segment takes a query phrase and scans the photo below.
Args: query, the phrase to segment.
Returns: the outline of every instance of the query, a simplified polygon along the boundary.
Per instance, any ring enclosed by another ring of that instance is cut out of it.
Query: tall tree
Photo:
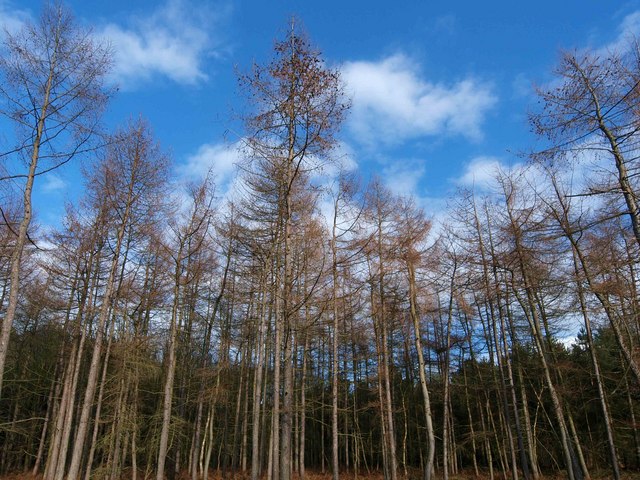
[[[176,367],[176,357],[178,330],[178,319],[181,310],[186,302],[182,297],[184,288],[192,283],[195,277],[194,272],[195,257],[203,247],[211,224],[212,214],[213,188],[207,178],[200,186],[191,186],[190,196],[191,210],[185,218],[170,222],[170,227],[175,237],[173,243],[166,246],[174,267],[173,278],[173,300],[170,317],[169,335],[166,352],[166,365],[167,369],[163,394],[162,423],[157,464],[156,478],[160,480],[164,479],[164,469],[168,446],[174,383]]]
[[[113,235],[110,239],[112,251],[98,315],[93,350],[79,419],[67,479],[72,480],[78,479],[89,423],[89,416],[93,406],[106,324],[116,297],[118,273],[123,267],[123,258],[129,245],[125,240],[145,231],[147,225],[156,219],[162,210],[168,164],[167,159],[153,138],[146,123],[141,119],[114,135],[106,152],[90,179],[90,202],[96,213],[96,226],[109,225]]]
[[[32,217],[32,193],[35,178],[67,162],[78,153],[89,147],[89,142],[96,130],[97,122],[108,95],[103,85],[103,79],[110,65],[110,51],[95,41],[89,32],[82,29],[76,24],[70,12],[59,3],[46,3],[38,23],[28,23],[15,34],[7,33],[2,49],[4,53],[0,60],[0,113],[8,117],[16,126],[16,140],[11,155],[25,160],[28,166],[26,173],[14,171],[7,178],[24,181],[22,217],[19,224],[11,259],[10,290],[7,308],[3,316],[0,337],[0,396],[10,334],[16,311],[20,286],[20,265]]]
[[[414,202],[404,199],[398,212],[398,229],[399,233],[398,240],[399,253],[405,267],[409,289],[409,313],[413,325],[415,346],[418,357],[419,380],[422,396],[428,443],[424,471],[424,480],[430,480],[433,475],[435,452],[435,440],[430,395],[426,377],[426,366],[422,343],[422,337],[421,318],[418,297],[418,284],[416,280],[416,271],[424,260],[425,243],[432,224],[427,220],[423,211],[415,206]]]
[[[531,115],[531,122],[538,134],[550,141],[550,148],[537,154],[538,158],[554,161],[563,161],[574,158],[587,162],[592,158],[607,165],[612,163],[611,173],[603,174],[607,170],[598,168],[598,173],[583,194],[588,195],[605,195],[613,200],[615,210],[607,213],[616,215],[619,210],[627,216],[636,241],[640,246],[640,207],[638,203],[638,186],[634,178],[638,168],[638,114],[640,107],[638,59],[637,45],[629,44],[627,50],[603,55],[595,53],[564,53],[556,71],[558,81],[552,87],[539,89],[538,93],[543,103],[542,111]]]
[[[367,240],[368,281],[370,290],[370,301],[371,317],[374,329],[378,362],[378,392],[380,404],[380,413],[385,477],[391,480],[397,480],[397,464],[396,433],[392,393],[392,381],[391,376],[393,361],[393,353],[390,348],[392,334],[391,330],[392,320],[391,304],[392,290],[390,279],[392,278],[393,245],[394,215],[399,205],[398,198],[382,184],[381,179],[376,179],[370,184],[366,197],[365,215],[370,224],[371,235]]]
[[[570,199],[563,190],[561,184],[553,171],[547,169],[546,173],[549,175],[555,194],[555,202],[548,202],[548,209],[552,218],[557,222],[559,227],[571,245],[572,258],[575,287],[581,313],[584,323],[587,347],[590,354],[594,377],[598,392],[608,443],[613,479],[620,480],[620,473],[611,420],[604,389],[600,363],[597,355],[593,332],[591,315],[589,311],[583,277],[580,267],[580,252],[575,234],[581,228],[577,220],[572,217],[573,213]]]
[[[254,65],[252,72],[240,78],[241,83],[248,91],[254,112],[247,120],[247,142],[253,176],[254,191],[273,204],[275,230],[273,240],[275,244],[276,316],[273,443],[274,452],[273,471],[280,474],[281,480],[289,480],[291,473],[291,451],[293,408],[293,374],[294,364],[292,331],[294,314],[302,307],[294,302],[293,242],[292,237],[298,225],[296,215],[296,198],[309,188],[308,179],[310,170],[327,161],[327,157],[335,143],[335,135],[348,105],[343,98],[342,87],[338,72],[327,68],[318,51],[313,48],[292,20],[291,27],[284,40],[275,44],[275,59],[265,67]],[[283,365],[283,387],[281,393],[279,383],[281,358]],[[279,418],[280,397],[282,398],[282,414]]]

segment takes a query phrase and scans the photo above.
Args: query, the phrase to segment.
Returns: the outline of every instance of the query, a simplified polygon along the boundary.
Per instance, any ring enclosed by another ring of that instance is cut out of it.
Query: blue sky
[[[253,62],[264,63],[271,58],[274,39],[281,38],[293,14],[302,21],[314,45],[321,50],[328,65],[340,69],[353,107],[341,133],[342,151],[349,155],[349,163],[365,178],[378,173],[394,192],[415,195],[428,212],[435,216],[442,211],[445,200],[458,186],[480,181],[495,165],[521,162],[517,154],[537,146],[527,123],[527,113],[537,105],[532,86],[549,82],[561,49],[613,49],[627,36],[640,33],[640,2],[551,1],[521,2],[510,1],[398,2],[327,0],[322,2],[246,0],[227,1],[191,0],[89,2],[75,0],[66,2],[80,22],[113,45],[116,55],[112,79],[121,89],[109,105],[104,121],[111,129],[140,114],[149,120],[159,141],[175,160],[175,177],[194,177],[213,167],[222,193],[229,187],[237,155],[232,145],[243,136],[241,123],[234,118],[246,108],[236,82],[236,68],[246,72]],[[82,186],[77,162],[41,179],[36,186],[36,211],[40,224],[55,225],[62,214],[64,201],[76,199]],[[37,17],[42,3],[30,0],[0,0],[0,23],[12,29],[28,18]]]

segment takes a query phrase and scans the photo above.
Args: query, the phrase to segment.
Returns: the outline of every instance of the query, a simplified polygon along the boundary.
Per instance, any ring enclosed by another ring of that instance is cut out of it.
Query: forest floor
[[[481,473],[477,475],[472,471],[467,471],[456,474],[449,474],[449,480],[489,480],[489,476],[488,472]],[[385,476],[380,472],[373,472],[366,474],[360,474],[356,476],[351,473],[341,474],[340,478],[344,480],[383,480]],[[249,476],[244,474],[236,473],[227,473],[224,477],[220,471],[211,471],[209,475],[209,480],[248,480]],[[27,473],[20,474],[0,475],[0,480],[42,480],[42,475],[34,476]],[[306,472],[305,476],[305,480],[332,480],[331,473],[310,472]],[[591,477],[592,480],[603,480],[612,478],[611,473],[604,472],[592,472]],[[421,474],[417,471],[408,473],[406,477],[399,473],[399,479],[404,480],[422,480]],[[640,480],[640,472],[624,472],[620,475],[623,480]],[[557,480],[566,479],[566,475],[553,474],[543,475],[539,480]],[[190,480],[190,476],[186,471],[182,474],[171,477],[166,477],[170,480]],[[141,480],[150,480],[156,477],[153,474],[146,479],[143,471],[136,477]],[[494,480],[511,480],[510,476],[505,478],[502,474],[495,473]],[[127,472],[120,477],[122,480],[131,478],[131,472]],[[442,478],[442,473],[435,471],[434,480],[438,480]],[[291,480],[301,480],[298,475],[294,474]]]

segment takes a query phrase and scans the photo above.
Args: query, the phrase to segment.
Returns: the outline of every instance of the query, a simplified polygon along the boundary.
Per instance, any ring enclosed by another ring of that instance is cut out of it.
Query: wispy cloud
[[[189,179],[198,179],[206,177],[209,173],[213,175],[214,179],[219,191],[224,193],[228,188],[236,172],[236,165],[241,158],[241,153],[237,144],[210,143],[201,145],[195,153],[189,156],[184,164],[178,167],[178,173],[183,177]]]
[[[341,141],[336,144],[330,156],[331,160],[311,158],[307,158],[307,162],[312,165],[312,181],[317,184],[328,184],[335,180],[341,172],[351,172],[357,170],[358,166],[356,159],[356,153],[352,146],[348,143]]]
[[[31,20],[31,16],[29,12],[12,6],[10,3],[4,0],[0,0],[0,38],[4,35],[5,30],[11,33],[15,33],[23,26],[26,21]]]
[[[44,181],[42,185],[42,189],[43,193],[56,193],[66,189],[67,183],[58,175],[51,172],[44,176]]]
[[[211,34],[225,15],[223,7],[214,13],[212,9],[204,4],[183,0],[167,0],[169,1],[149,16],[131,18],[126,26],[110,23],[98,30],[98,35],[106,39],[113,47],[115,55],[114,78],[124,88],[129,88],[157,76],[163,76],[181,84],[195,84],[208,79],[204,64],[207,58],[215,55],[218,46]]]
[[[623,53],[629,50],[633,45],[632,41],[640,34],[640,10],[631,13],[625,16],[617,28],[617,37],[612,41],[597,49],[597,53],[603,54],[607,54],[612,52],[617,53]]]
[[[441,35],[446,35],[451,36],[456,32],[457,28],[458,20],[454,14],[445,14],[447,15],[442,15],[436,18],[434,24],[434,32]]]
[[[416,64],[403,54],[397,54],[376,62],[360,61],[344,63],[341,72],[347,85],[347,90],[353,97],[353,107],[349,124],[352,132],[361,143],[372,145],[381,144],[398,144],[409,139],[443,134],[464,136],[470,139],[482,138],[482,126],[486,113],[498,101],[490,86],[473,78],[468,78],[448,85],[431,82],[422,77]]]
[[[490,156],[480,156],[474,158],[466,164],[463,174],[455,181],[456,184],[464,187],[474,187],[483,190],[488,188],[495,183],[496,176],[500,171],[504,171],[508,168],[503,164],[499,158]]]
[[[420,195],[419,188],[422,181],[425,170],[424,165],[416,161],[397,161],[385,166],[382,170],[382,176],[384,184],[396,195],[411,196],[417,197]]]

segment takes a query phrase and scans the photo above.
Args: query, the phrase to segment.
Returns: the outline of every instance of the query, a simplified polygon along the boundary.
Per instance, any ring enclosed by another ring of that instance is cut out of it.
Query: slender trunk
[[[382,251],[383,241],[382,237],[383,233],[381,212],[378,212],[377,239],[377,252],[379,264],[379,282],[378,286],[379,302],[380,302],[377,314],[379,322],[381,336],[380,340],[381,350],[381,359],[382,363],[381,368],[384,398],[384,403],[386,406],[385,418],[386,422],[387,454],[389,476],[390,480],[397,480],[397,459],[392,396],[391,389],[389,343],[388,328],[386,314],[385,273],[384,255]]]
[[[389,448],[389,456],[390,480],[397,480],[397,456],[393,410],[393,405],[391,391],[391,378],[389,363],[390,356],[388,349],[388,336],[386,322],[383,321],[382,330],[382,339],[383,373],[385,400],[387,408],[386,414],[387,416],[387,432]]]
[[[333,480],[339,480],[339,457],[338,453],[339,446],[338,442],[339,438],[338,423],[338,377],[339,361],[338,356],[339,334],[338,299],[338,294],[337,247],[336,242],[338,214],[338,200],[335,200],[334,207],[331,244],[332,262],[332,312],[333,316],[332,357],[332,476]]]
[[[509,207],[508,212],[512,226],[519,269],[522,277],[526,300],[522,299],[514,285],[513,291],[522,308],[529,325],[530,329],[544,372],[544,377],[552,402],[557,422],[559,426],[566,469],[570,480],[582,480],[582,471],[574,465],[574,455],[570,442],[568,430],[561,401],[552,378],[551,368],[547,359],[547,353],[537,309],[524,258],[521,242],[521,232],[514,219]]]
[[[533,479],[538,480],[541,475],[538,464],[538,460],[536,442],[536,437],[533,430],[532,430],[524,378],[522,366],[519,364],[517,369],[520,388],[520,394],[524,420],[524,427],[527,440],[527,448],[529,456]]]
[[[125,392],[127,385],[124,377],[121,377],[118,399],[114,413],[114,421],[112,425],[112,436],[113,442],[111,450],[112,454],[113,454],[111,464],[106,466],[111,469],[110,480],[116,480],[120,472],[120,463],[122,456],[121,449],[123,426],[123,421],[125,416],[124,407],[124,403],[126,400],[126,396]]]
[[[469,424],[469,433],[470,433],[472,449],[471,450],[472,460],[474,471],[475,476],[479,478],[479,472],[477,460],[477,455],[476,434],[471,409],[466,367],[465,369],[463,364],[461,369],[463,374],[464,388],[465,404],[467,413],[467,417]]]
[[[509,407],[508,392],[514,394],[513,383],[513,374],[511,364],[511,355],[509,354],[504,321],[504,313],[501,296],[499,292],[499,283],[493,239],[490,227],[488,243],[491,266],[491,276],[489,270],[489,261],[485,247],[475,203],[473,203],[474,220],[479,249],[482,258],[483,278],[483,284],[489,309],[491,328],[501,383],[501,391],[508,443],[511,456],[511,472],[513,480],[518,480],[518,473],[515,448],[511,426],[511,415]],[[499,319],[502,344],[499,340],[497,329],[498,318]],[[518,416],[517,403],[513,402],[516,421]],[[527,472],[525,460],[523,464],[523,471]],[[518,438],[521,442],[521,435],[518,427]],[[528,473],[524,473],[526,479]]]
[[[223,297],[226,290],[227,282],[232,258],[233,236],[230,232],[229,236],[230,240],[227,250],[225,266],[221,283],[220,290],[213,303],[213,307],[207,316],[208,321],[201,353],[202,357],[201,368],[205,368],[209,357],[208,354],[211,342],[211,336],[214,323]],[[191,480],[197,480],[198,460],[201,456],[202,452],[201,447],[205,444],[201,441],[202,431],[202,418],[205,400],[204,393],[206,386],[203,380],[199,386],[194,435],[193,444],[194,446],[191,458]]]
[[[292,188],[296,180],[300,164],[304,156],[304,148],[297,160],[295,150],[297,133],[296,126],[297,115],[295,102],[291,100],[288,104],[288,153],[286,161],[286,173],[282,200],[284,208],[282,212],[282,220],[284,239],[284,255],[283,264],[284,272],[282,298],[282,313],[278,312],[276,319],[281,316],[282,328],[280,341],[284,341],[283,359],[284,363],[284,377],[282,411],[282,417],[274,427],[279,425],[282,431],[281,441],[278,430],[274,432],[274,448],[280,448],[279,457],[274,451],[274,480],[291,480],[291,454],[293,403],[293,367],[292,344],[293,280],[292,237]],[[293,98],[295,86],[298,79],[290,78],[290,94]],[[291,61],[295,56],[294,38],[292,34]],[[277,391],[276,399],[279,395],[279,388]],[[275,360],[279,361],[279,354]],[[280,348],[277,344],[276,351]],[[276,413],[274,409],[274,418]]]
[[[267,297],[266,286],[266,275],[265,273],[262,280],[260,306],[258,310],[259,325],[256,346],[256,360],[255,364],[253,385],[252,422],[252,443],[251,466],[251,480],[258,480],[260,475],[260,444],[259,440],[260,426],[260,411],[262,403],[262,399],[261,390],[263,382],[263,374],[265,359],[265,348],[267,315],[266,306]]]
[[[443,383],[443,479],[448,480],[449,476],[449,436],[450,418],[449,414],[450,410],[449,375],[450,359],[451,337],[455,282],[457,270],[457,259],[454,252],[453,259],[453,270],[451,274],[449,289],[449,301],[447,311],[447,323],[445,335],[443,371],[442,379]]]
[[[280,430],[281,426],[280,411],[281,383],[281,344],[284,326],[282,322],[278,301],[279,295],[276,294],[276,317],[274,354],[273,401],[270,456],[271,454],[271,480],[280,480]]]
[[[596,354],[590,318],[588,311],[585,293],[580,273],[580,265],[582,261],[578,247],[578,243],[571,229],[569,215],[569,206],[565,200],[554,177],[552,180],[556,195],[562,210],[561,214],[556,211],[555,216],[561,227],[565,235],[571,243],[573,267],[577,294],[584,323],[587,340],[587,345],[591,359],[601,407],[604,419],[610,458],[613,476],[616,480],[620,479],[620,474],[613,433],[613,429],[611,425],[611,418],[609,413],[598,359]]]
[[[305,452],[306,444],[305,446],[306,432],[306,393],[307,371],[307,354],[309,346],[309,335],[305,334],[304,346],[302,356],[302,368],[301,391],[300,431],[299,476],[300,480],[305,480]]]
[[[43,101],[38,113],[38,118],[35,135],[33,141],[29,168],[26,178],[26,182],[23,197],[23,216],[18,229],[16,241],[11,257],[9,282],[10,288],[7,307],[0,331],[0,398],[2,398],[2,386],[9,341],[12,327],[18,303],[18,295],[20,288],[20,276],[23,251],[26,243],[28,230],[32,219],[32,191],[39,159],[42,139],[45,132],[45,125],[50,105],[50,98],[54,82],[54,76],[57,65],[57,56],[60,43],[59,30],[56,30],[50,62],[50,68],[43,94]]]
[[[243,346],[243,360],[240,369],[240,376],[238,384],[238,391],[236,397],[234,417],[233,428],[233,439],[232,460],[231,464],[232,474],[235,475],[237,470],[240,451],[240,440],[241,420],[241,416],[243,400],[243,395],[247,381],[246,380],[246,351],[250,348],[247,346]]]
[[[183,258],[184,242],[181,241],[175,261],[174,281],[173,292],[173,302],[170,323],[168,344],[167,347],[167,373],[164,386],[162,416],[162,423],[157,461],[156,480],[164,480],[164,470],[168,447],[170,425],[173,394],[173,388],[176,366],[176,349],[178,322],[178,312],[181,301],[180,297],[181,293],[180,285],[182,280],[183,267],[182,262]]]
[[[489,435],[489,430],[486,423],[485,418],[483,406],[479,405],[480,416],[482,429],[485,434],[485,439],[484,443],[487,462],[489,469],[489,479],[494,480],[494,476],[493,455],[490,442]],[[488,399],[487,400],[485,406],[488,412],[490,407]]]
[[[71,380],[69,384],[65,383],[60,412],[65,412],[60,417],[63,426],[59,441],[56,445],[57,458],[54,462],[55,468],[50,472],[56,480],[62,480],[64,476],[75,406],[77,388],[84,350],[86,336],[89,326],[83,326],[84,315],[90,292],[94,292],[99,279],[100,269],[98,264],[93,273],[94,259],[100,259],[101,247],[95,252],[91,252],[88,262],[86,276],[80,296],[75,328],[75,334],[81,337],[74,343],[68,367],[68,374]]]
[[[293,409],[293,341],[291,327],[287,325],[284,349],[284,371],[283,402],[281,425],[282,432],[281,443],[281,453],[280,478],[283,480],[290,480],[292,473],[292,462],[291,453],[292,431]]]
[[[67,476],[68,480],[76,480],[79,475],[89,422],[89,418],[93,403],[96,388],[105,327],[115,292],[116,273],[118,269],[124,237],[130,220],[130,216],[135,196],[135,180],[138,173],[138,163],[141,159],[141,153],[136,145],[131,172],[131,176],[128,180],[128,190],[121,222],[118,226],[116,243],[113,252],[113,256],[105,287],[103,302],[100,308],[96,335],[82,407],[75,438],[69,471]],[[102,219],[100,214],[98,220]]]
[[[68,413],[68,398],[69,398],[72,379],[71,373],[76,355],[77,341],[72,335],[72,344],[69,363],[62,368],[62,381],[58,382],[56,398],[61,398],[56,408],[54,408],[54,422],[43,479],[50,480],[54,478],[60,455],[59,455],[65,423]],[[76,275],[67,306],[66,318],[65,323],[66,324],[70,316],[78,280],[78,276]],[[65,349],[64,344],[58,354],[57,370],[63,365]],[[74,328],[74,330],[78,328],[77,324]]]
[[[504,346],[500,344],[497,326],[498,320],[493,317],[492,322],[493,340],[496,352],[496,356],[498,365],[498,369],[500,373],[500,383],[501,387],[500,392],[503,406],[502,413],[504,416],[506,440],[508,442],[510,455],[511,473],[513,480],[518,480],[518,474],[516,453],[511,425],[511,414],[509,406],[507,380],[512,369],[504,367],[508,362],[509,352],[503,350]],[[499,311],[498,316],[502,319],[503,313]],[[506,335],[501,328],[502,336]],[[503,321],[499,324],[503,327]],[[505,370],[507,370],[507,374],[505,376]]]
[[[130,406],[131,414],[131,457],[132,480],[137,480],[138,467],[137,460],[137,445],[138,427],[137,418],[138,402],[139,380],[139,374],[138,367],[136,364],[135,371],[135,375],[134,386],[132,394],[133,402]]]
[[[502,314],[500,315],[503,346],[505,352],[508,377],[508,386],[513,406],[514,418],[514,424],[516,431],[518,447],[523,474],[525,480],[530,480],[531,477],[525,448],[520,420],[520,413],[518,409],[518,405],[517,396],[513,371],[513,361],[512,357],[517,358],[517,353],[512,351],[510,356],[507,352],[508,348],[506,326]],[[507,290],[504,309],[508,319],[509,331],[508,333],[511,337],[511,343],[516,346],[517,340],[515,332],[515,323],[509,306],[510,302],[510,297]]]
[[[249,378],[248,373],[245,378],[246,384],[245,388],[244,401],[244,415],[242,421],[242,431],[241,454],[241,471],[242,475],[246,477],[247,465],[248,436],[249,410],[249,390]],[[249,362],[248,355],[246,361]]]
[[[640,469],[640,433],[638,429],[638,423],[636,422],[635,407],[636,403],[632,397],[629,383],[628,378],[626,372],[623,374],[625,385],[626,397],[633,433],[634,442],[635,446],[635,456],[636,468]],[[621,355],[620,360],[624,371],[625,362]]]
[[[606,432],[613,478],[619,480],[620,474],[618,461],[610,415],[606,399],[599,362],[597,358],[590,317],[588,313],[586,301],[582,284],[578,276],[579,270],[577,257],[575,251],[573,251],[574,272],[576,276],[576,284],[579,302],[584,322],[587,339],[587,347],[589,351],[593,368],[593,372],[597,387],[599,398],[604,420]]]
[[[489,395],[481,372],[478,363],[475,358],[473,343],[471,334],[467,334],[467,340],[470,354],[470,358],[476,374],[479,384],[483,386],[484,404],[478,399],[478,408],[480,415],[481,425],[484,438],[484,445],[486,458],[489,469],[490,479],[494,480],[493,460],[493,456],[490,438],[490,432],[493,432],[495,438],[495,429],[491,430],[488,425],[492,422],[491,415]],[[476,300],[478,312],[478,316],[481,322],[489,353],[490,364],[494,366],[493,355],[493,349],[490,335],[483,316],[480,303]],[[494,384],[497,385],[495,378],[495,369],[492,368],[494,379]],[[485,418],[485,410],[489,418],[488,422]]]
[[[44,449],[50,421],[53,415],[55,399],[54,398],[57,392],[57,382],[54,380],[51,384],[51,385],[47,399],[47,409],[42,429],[41,431],[39,445],[33,467],[31,473],[34,477],[38,475],[40,466],[44,455]],[[55,380],[56,375],[54,372],[54,378]]]
[[[101,377],[100,387],[99,388],[95,415],[94,420],[92,436],[87,461],[84,480],[90,480],[91,477],[93,461],[97,445],[98,433],[100,427],[101,413],[103,402],[109,358],[111,350],[113,335],[114,324],[112,321],[111,330],[107,344]]]
[[[208,420],[207,423],[206,440],[208,441],[202,467],[203,477],[204,480],[207,480],[210,466],[213,447],[214,437],[214,418],[215,407],[213,401],[209,408]]]
[[[414,329],[415,343],[418,359],[420,385],[422,393],[428,443],[427,448],[427,459],[424,471],[424,480],[431,480],[434,473],[435,443],[435,438],[431,408],[430,397],[425,372],[426,366],[422,346],[420,320],[417,303],[417,291],[415,277],[415,269],[412,262],[407,262],[407,268],[409,280],[410,313]]]

